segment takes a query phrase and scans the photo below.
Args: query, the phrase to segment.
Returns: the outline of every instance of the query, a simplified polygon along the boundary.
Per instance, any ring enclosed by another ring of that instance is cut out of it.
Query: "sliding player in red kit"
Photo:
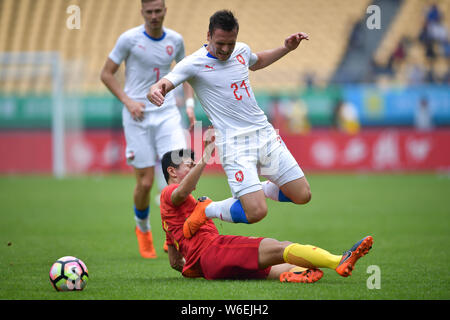
[[[205,152],[198,163],[194,165],[194,154],[190,150],[182,149],[166,153],[162,159],[162,167],[168,186],[161,192],[161,215],[163,228],[166,232],[166,237],[168,246],[169,260],[172,267],[187,277],[203,277],[207,279],[279,279],[283,282],[298,282],[309,283],[317,281],[322,277],[323,273],[319,268],[331,268],[344,277],[350,276],[354,266],[358,259],[368,253],[374,241],[371,236],[365,237],[342,255],[335,255],[316,246],[299,244],[286,241],[282,242],[274,239],[226,235],[220,235],[213,221],[205,216],[205,208],[215,203],[206,197],[195,200],[191,193],[195,188],[214,148],[213,137],[205,142]],[[196,233],[189,237],[185,237],[187,225],[185,220],[191,215],[196,215],[204,218],[196,219],[202,223],[196,227]]]

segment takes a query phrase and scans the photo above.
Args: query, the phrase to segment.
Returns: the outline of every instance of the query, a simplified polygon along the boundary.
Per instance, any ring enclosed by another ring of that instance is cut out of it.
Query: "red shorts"
[[[271,267],[263,269],[258,269],[258,254],[260,242],[264,238],[258,238],[239,236],[221,235],[214,240],[202,254],[199,260],[204,277],[209,280],[216,279],[265,279],[269,274]]]

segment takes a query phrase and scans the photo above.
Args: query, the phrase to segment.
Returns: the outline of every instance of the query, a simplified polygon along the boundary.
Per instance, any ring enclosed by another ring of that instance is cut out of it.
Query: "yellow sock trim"
[[[303,245],[295,243],[286,247],[283,253],[283,257],[285,262],[296,265],[301,267],[310,268],[326,268],[335,269],[338,265],[340,261],[342,256],[338,255],[334,255],[325,250],[318,247],[313,246],[309,245]]]

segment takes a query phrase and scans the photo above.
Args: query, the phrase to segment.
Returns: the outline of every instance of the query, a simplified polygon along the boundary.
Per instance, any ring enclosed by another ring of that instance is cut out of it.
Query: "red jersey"
[[[182,254],[186,261],[183,269],[182,274],[189,277],[196,276],[202,276],[201,270],[197,263],[201,254],[211,243],[215,239],[219,236],[218,230],[212,220],[209,219],[196,233],[192,238],[186,239],[183,234],[183,226],[186,219],[192,212],[197,204],[197,200],[191,195],[179,206],[174,206],[171,200],[171,196],[173,192],[180,184],[172,184],[162,189],[160,200],[160,207],[162,226],[166,233],[167,244],[172,245]]]

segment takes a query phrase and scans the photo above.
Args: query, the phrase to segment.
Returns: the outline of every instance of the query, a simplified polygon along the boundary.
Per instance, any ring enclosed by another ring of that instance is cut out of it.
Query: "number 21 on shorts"
[[[238,85],[237,83],[233,83],[231,84],[231,88],[235,90],[233,91],[235,98],[238,100],[242,100],[242,95],[238,94],[238,92],[239,88],[244,88],[249,98],[250,96],[250,94],[248,90],[247,86],[245,82],[245,80],[243,80],[238,87]]]

